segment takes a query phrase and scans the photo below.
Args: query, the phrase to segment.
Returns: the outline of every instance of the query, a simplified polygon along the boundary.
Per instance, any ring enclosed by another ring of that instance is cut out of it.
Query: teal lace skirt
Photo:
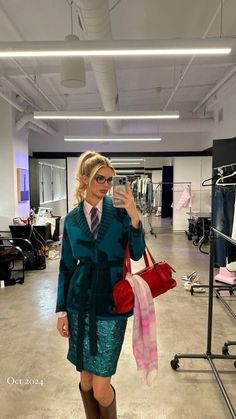
[[[98,350],[96,356],[91,356],[89,349],[89,320],[87,315],[85,321],[85,334],[83,346],[83,353],[78,355],[83,359],[83,370],[87,371],[98,376],[109,377],[115,374],[119,357],[124,339],[125,332],[127,323],[127,319],[105,320],[97,320],[97,346]],[[69,348],[67,356],[67,359],[76,366],[77,352],[78,320],[78,316],[77,312],[70,312],[68,314],[70,338],[69,339]]]

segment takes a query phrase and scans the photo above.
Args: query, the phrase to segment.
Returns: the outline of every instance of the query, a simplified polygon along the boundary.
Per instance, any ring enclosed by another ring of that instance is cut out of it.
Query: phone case
[[[126,192],[126,187],[127,177],[125,176],[114,176],[113,179],[113,195],[116,189],[116,188],[120,188],[122,191]],[[123,201],[119,199],[113,197],[113,205],[114,207],[118,207],[123,204]]]

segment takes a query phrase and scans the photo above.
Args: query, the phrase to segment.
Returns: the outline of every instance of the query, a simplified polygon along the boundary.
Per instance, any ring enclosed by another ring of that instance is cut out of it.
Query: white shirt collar
[[[91,204],[89,204],[85,199],[84,201],[84,209],[88,215],[89,213],[90,215],[90,212],[93,207]],[[97,208],[100,213],[102,213],[103,199],[101,199],[95,207]]]

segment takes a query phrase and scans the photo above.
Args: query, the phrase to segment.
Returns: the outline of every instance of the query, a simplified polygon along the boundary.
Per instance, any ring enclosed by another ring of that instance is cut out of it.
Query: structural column
[[[12,107],[6,102],[0,98],[0,125],[1,129],[0,134],[0,166],[1,170],[0,181],[0,216],[15,216],[15,180],[14,163],[13,140],[13,127],[14,111]]]
[[[17,168],[28,169],[28,130],[15,133],[15,121],[16,115],[15,110],[12,106],[2,99],[0,97],[0,167],[1,171],[0,180],[0,229],[5,229],[12,220],[13,217],[18,216],[23,217],[29,213],[29,200],[22,202],[18,202],[17,193]],[[3,218],[6,218],[6,223],[4,224]]]

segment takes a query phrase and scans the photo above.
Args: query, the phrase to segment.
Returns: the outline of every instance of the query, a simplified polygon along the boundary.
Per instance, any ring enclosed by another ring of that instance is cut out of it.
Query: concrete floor
[[[113,379],[113,384],[117,391],[118,419],[227,419],[231,417],[207,361],[203,360],[183,359],[177,372],[170,367],[170,362],[176,352],[193,353],[203,353],[206,349],[207,313],[208,293],[191,296],[183,287],[182,275],[195,270],[199,271],[202,283],[208,283],[208,256],[200,253],[186,237],[184,233],[161,234],[156,238],[147,232],[147,242],[154,255],[160,260],[167,260],[177,270],[178,287],[155,300],[159,354],[159,368],[155,383],[148,388],[137,372],[132,350],[131,334],[132,328],[132,319],[129,320],[127,332],[116,375]],[[65,419],[83,419],[84,415],[78,389],[79,376],[74,367],[66,358],[67,350],[67,339],[60,337],[56,329],[55,304],[57,281],[58,261],[48,261],[46,270],[42,271],[27,272],[25,283],[0,289],[0,323],[1,327],[0,388],[0,419],[39,419],[44,418]],[[235,328],[235,321],[228,313],[220,302],[215,301],[212,352],[220,354],[224,341],[236,339]],[[236,371],[233,360],[215,361],[232,402],[236,409]],[[227,296],[232,308],[236,310],[235,297]],[[232,346],[229,353],[236,354],[236,348]]]

